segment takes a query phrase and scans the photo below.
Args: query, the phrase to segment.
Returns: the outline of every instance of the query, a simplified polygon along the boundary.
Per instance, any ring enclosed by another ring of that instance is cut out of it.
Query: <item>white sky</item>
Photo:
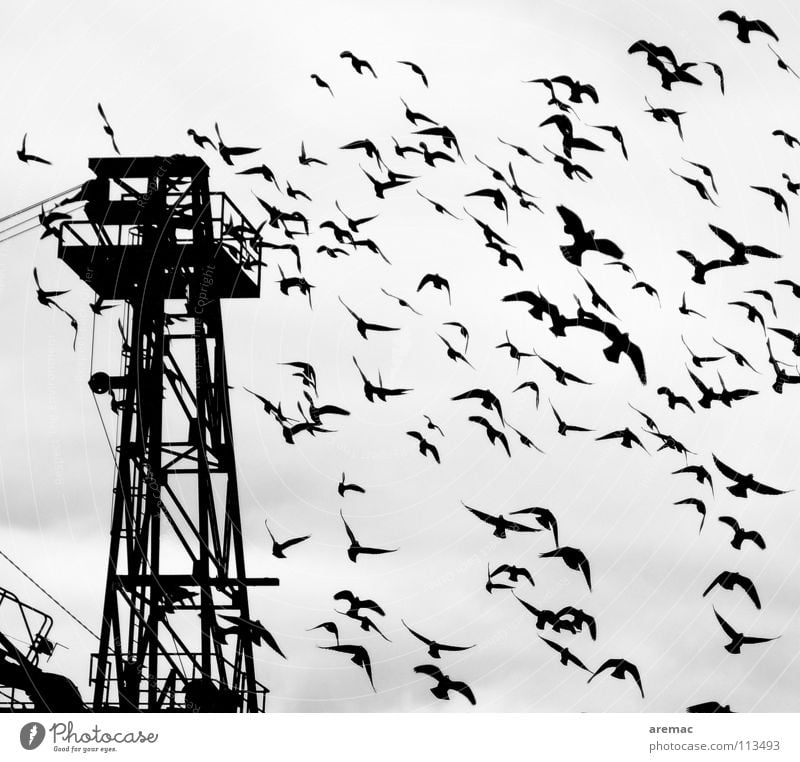
[[[782,187],[781,171],[800,179],[800,154],[769,134],[778,127],[800,135],[799,81],[779,70],[763,39],[744,46],[717,16],[727,3],[583,2],[188,3],[18,3],[0,8],[4,148],[0,153],[0,216],[87,178],[86,159],[111,152],[95,108],[102,101],[124,155],[195,151],[185,129],[211,135],[217,119],[228,143],[262,146],[255,159],[314,198],[297,204],[316,222],[336,217],[334,199],[354,216],[381,215],[362,230],[380,243],[393,265],[364,252],[334,261],[314,253],[324,234],[302,241],[304,274],[316,286],[313,313],[302,298],[281,296],[272,266],[260,301],[226,305],[226,339],[242,504],[250,573],[280,575],[282,587],[253,593],[254,614],[273,630],[289,659],[261,650],[258,677],[271,688],[270,709],[292,711],[464,710],[465,703],[436,701],[411,669],[429,659],[399,620],[442,640],[480,646],[442,661],[445,672],[472,685],[481,711],[681,711],[687,704],[714,699],[741,711],[798,711],[798,679],[797,495],[737,501],[715,472],[716,500],[689,478],[668,475],[684,461],[675,453],[630,452],[587,435],[557,437],[547,399],[569,420],[604,432],[641,423],[627,401],[652,415],[711,468],[711,452],[781,488],[799,488],[797,388],[775,396],[760,331],[725,303],[784,276],[800,281],[796,230],[748,185]],[[0,257],[0,340],[3,435],[0,439],[0,546],[92,628],[99,628],[113,466],[89,390],[89,292],[57,258],[55,243],[31,233],[1,246]],[[565,240],[554,207],[564,203],[621,246],[638,276],[660,290],[662,310],[598,255],[587,255],[583,269],[645,352],[651,382],[641,388],[628,364],[608,365],[601,356],[602,342],[581,332],[557,341],[520,306],[499,302],[510,291],[538,288],[570,312],[573,292],[586,296],[581,280],[557,249]],[[528,564],[538,584],[519,595],[542,606],[578,605],[598,617],[599,639],[577,636],[569,647],[590,666],[623,656],[640,666],[646,694],[606,676],[587,686],[581,672],[561,667],[520,606],[501,590],[489,597],[483,588],[487,561]],[[515,157],[495,137],[523,144],[542,159],[557,144],[554,128],[536,128],[551,112],[544,89],[520,80],[563,73],[596,85],[601,104],[577,107],[585,124],[619,124],[631,155],[626,164],[613,141],[576,121],[576,130],[607,146],[605,154],[575,154],[596,176],[587,184],[567,181],[551,161],[539,166]],[[526,271],[500,268],[473,224],[439,217],[414,192],[415,186],[459,214],[465,193],[492,182],[472,158],[475,153],[500,169],[513,159],[519,183],[541,198],[546,214],[512,208],[510,226],[485,200],[468,206],[515,245]],[[301,389],[277,361],[310,360],[317,369],[321,399],[352,410],[336,434],[285,446],[279,429],[239,387],[246,385],[293,408]],[[743,351],[763,376],[719,362],[726,383],[764,392],[729,409],[671,413],[654,390],[663,383],[694,398],[681,333],[698,354],[716,354],[712,336]],[[382,603],[389,644],[339,618],[344,639],[366,644],[373,657],[377,695],[347,659],[315,648],[326,639],[304,630],[333,615],[331,595],[345,586]],[[563,544],[583,548],[592,563],[594,591],[556,561],[537,559],[551,544],[546,534],[501,541],[462,508],[461,500],[491,513],[544,504],[559,516]],[[423,164],[394,158],[390,136],[409,142],[400,98],[453,128],[469,163],[420,173]],[[448,398],[474,385],[496,390],[511,421],[546,450],[546,456],[516,446],[510,460],[465,419],[477,410]],[[59,650],[50,665],[70,675],[85,693],[90,637],[1,560],[0,584],[55,615]],[[711,275],[706,288],[690,283],[691,271],[673,252],[689,248],[704,260],[728,254],[707,228],[709,221],[784,254],[784,259]],[[638,38],[671,45],[681,60],[717,61],[727,74],[724,98],[707,66],[695,70],[707,85],[661,91],[655,71],[625,51]],[[392,168],[422,177],[379,203],[357,167],[370,162],[336,147],[367,136],[377,142]],[[787,62],[800,66],[800,27],[787,3],[740,2],[737,9],[772,24]],[[249,188],[276,202],[275,190],[239,177],[207,153],[215,189],[226,190],[256,223],[261,218]],[[535,349],[595,384],[562,388],[536,359],[515,363],[495,348],[507,328],[520,349]],[[717,175],[720,209],[714,209],[667,170],[687,171],[681,156],[711,165]],[[461,320],[469,326],[471,369],[449,363],[435,334],[443,320]],[[61,302],[82,321],[76,353],[64,317],[36,303],[32,275],[35,264],[46,287],[72,289]],[[368,373],[416,391],[384,406],[367,403],[351,358],[355,353]],[[422,426],[425,412],[444,428],[441,467],[423,459],[404,431]],[[722,569],[752,576],[764,602],[759,613],[740,592],[700,593]],[[710,604],[748,633],[782,638],[728,655]],[[350,565],[338,511],[342,506],[362,541],[402,551]],[[768,551],[731,549],[729,530],[715,520],[725,513],[764,533]],[[93,367],[117,368],[118,338],[113,310],[99,327]],[[282,563],[271,558],[262,525],[265,515],[279,535],[313,534]],[[403,328],[365,343],[336,299],[340,295],[365,318]],[[645,94],[653,104],[682,110],[685,141],[643,112]],[[425,272],[440,272],[452,281],[453,307],[436,291],[413,292]],[[708,498],[709,517],[699,538],[696,515],[671,503],[688,495]],[[797,327],[800,312],[788,291],[779,290],[777,326]],[[337,55],[346,48],[371,61],[379,78],[360,77]],[[52,168],[20,164],[14,153],[27,131],[29,150],[52,159]],[[334,489],[343,470],[368,493],[340,500]],[[380,287],[407,296],[425,317],[404,312],[379,292]],[[512,389],[529,377],[542,386],[543,405]],[[429,91],[397,59],[417,60],[430,77]],[[297,165],[300,140],[329,167]],[[707,320],[678,315],[682,291]],[[307,78],[313,71],[332,84],[334,99]],[[780,358],[791,359],[789,343],[772,338]],[[292,256],[273,256],[288,272]]]

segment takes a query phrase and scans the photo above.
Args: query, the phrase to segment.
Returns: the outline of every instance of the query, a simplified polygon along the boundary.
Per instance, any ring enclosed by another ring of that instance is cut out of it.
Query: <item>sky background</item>
[[[784,276],[800,281],[796,231],[751,184],[784,188],[781,172],[800,180],[800,153],[769,134],[778,127],[800,134],[799,80],[780,70],[761,35],[749,46],[736,41],[735,26],[715,20],[725,2],[584,2],[464,2],[120,3],[17,3],[0,8],[3,113],[0,216],[84,181],[87,158],[111,153],[95,107],[101,100],[124,155],[195,153],[187,128],[212,136],[216,120],[227,143],[262,147],[254,157],[314,200],[291,202],[264,183],[237,176],[214,153],[204,152],[214,189],[226,191],[255,224],[263,219],[251,191],[319,221],[337,219],[335,199],[353,216],[381,215],[362,230],[380,244],[392,265],[363,250],[335,261],[315,252],[330,237],[316,231],[300,244],[314,305],[277,291],[278,265],[294,273],[291,253],[269,254],[261,299],[224,305],[235,442],[249,573],[280,576],[281,587],[253,591],[250,607],[275,635],[288,658],[259,649],[258,676],[271,690],[268,707],[275,711],[464,711],[466,701],[437,702],[412,667],[431,661],[400,621],[444,642],[478,646],[442,661],[444,672],[473,686],[480,711],[679,711],[699,701],[717,700],[739,711],[799,711],[798,496],[737,500],[714,469],[716,496],[687,476],[669,475],[685,462],[677,453],[629,451],[585,434],[557,437],[548,399],[567,420],[604,432],[642,425],[629,403],[650,414],[712,471],[711,453],[780,489],[800,489],[798,388],[774,394],[762,331],[725,303]],[[86,382],[92,369],[116,370],[120,351],[115,309],[99,321],[92,355],[90,292],[56,256],[56,243],[32,232],[0,245],[0,371],[3,389],[0,446],[0,548],[92,629],[99,630],[114,467],[103,429],[114,432],[114,415],[99,417]],[[650,382],[642,387],[628,363],[605,363],[602,338],[581,331],[557,340],[521,306],[499,301],[512,290],[537,289],[570,312],[574,293],[588,303],[585,285],[557,248],[565,242],[556,204],[575,209],[591,229],[618,242],[638,277],[658,288],[661,303],[632,288],[632,278],[589,253],[582,269],[644,351]],[[618,656],[639,665],[646,695],[606,675],[591,683],[538,640],[533,621],[507,591],[485,592],[486,565],[527,564],[537,585],[516,592],[538,607],[581,606],[599,620],[596,643],[585,633],[563,640],[590,668]],[[606,146],[605,154],[575,153],[595,177],[588,183],[567,180],[541,146],[558,147],[544,88],[521,80],[564,73],[596,85],[601,103],[577,106],[576,131]],[[332,434],[285,445],[279,428],[243,385],[294,409],[302,388],[280,361],[310,360],[317,370],[320,399],[352,410]],[[698,354],[717,354],[713,337],[744,352],[761,375],[724,360],[705,369],[702,378],[762,392],[730,409],[672,412],[654,390],[663,383],[695,400],[681,334]],[[547,533],[499,540],[461,506],[461,501],[494,514],[540,504],[558,515],[562,544],[584,549],[592,565],[593,591],[558,561],[537,558],[553,544]],[[0,558],[0,584],[53,615],[60,648],[49,665],[76,681],[86,698],[91,637]],[[393,156],[391,136],[411,142],[400,98],[454,130],[467,162],[433,168]],[[513,438],[510,459],[466,419],[479,408],[449,398],[476,385],[496,391],[510,421],[546,451],[525,450]],[[726,73],[726,95],[707,65],[694,70],[705,86],[661,90],[656,72],[626,49],[639,38],[671,46],[681,61],[717,61]],[[708,222],[785,255],[712,275],[699,287],[675,249],[689,249],[705,260],[729,255]],[[512,159],[520,185],[537,195],[545,214],[512,205],[509,224],[486,200],[464,200],[464,193],[493,184],[474,154],[503,171]],[[377,143],[391,167],[420,177],[379,202],[358,168],[373,162],[338,146],[368,136]],[[768,21],[789,64],[800,64],[800,25],[788,2],[739,2],[738,11]],[[526,269],[500,268],[473,222],[438,216],[413,190],[439,200],[463,219],[464,204],[514,245]],[[344,587],[380,602],[388,614],[379,623],[391,644],[333,613],[332,594]],[[339,621],[343,641],[364,643],[372,655],[377,693],[347,658],[319,649],[328,638],[305,630],[328,618]],[[594,384],[562,388],[535,357],[516,363],[495,347],[507,331],[521,350],[536,350]],[[668,171],[689,169],[682,156],[712,166],[720,193],[716,209]],[[444,320],[461,320],[471,331],[468,366],[450,363],[436,334]],[[74,353],[68,320],[36,302],[32,268],[37,266],[44,288],[71,289],[61,302],[82,325]],[[752,577],[764,603],[758,612],[740,591],[700,593],[724,569]],[[729,656],[711,604],[745,633],[781,638]],[[385,405],[366,402],[352,356],[369,375],[415,392]],[[405,431],[423,427],[425,413],[443,428],[440,466],[422,457]],[[348,562],[340,508],[363,543],[401,549],[391,556]],[[726,513],[764,534],[768,550],[730,548],[730,530],[715,520]],[[800,306],[787,289],[774,290],[779,319],[755,296],[770,324],[798,328]],[[282,562],[270,557],[264,517],[279,537],[313,534]],[[364,317],[402,330],[362,341],[338,296]],[[683,110],[684,136],[644,112],[646,95],[654,105]],[[450,278],[452,307],[441,292],[415,289],[427,271]],[[699,536],[697,514],[672,502],[692,495],[706,499],[710,514]],[[346,49],[370,61],[379,77],[359,76],[337,55]],[[14,155],[27,131],[29,151],[52,159],[53,167],[21,164]],[[631,156],[627,163],[613,141],[590,124],[619,124]],[[342,471],[368,491],[341,499],[335,490]],[[529,378],[540,383],[543,404],[512,390]],[[296,161],[301,142],[328,167],[301,167]],[[543,164],[519,158],[496,138],[526,146]],[[395,61],[409,59],[425,68],[431,88]],[[407,297],[423,316],[404,311],[379,288]],[[682,293],[707,320],[678,314]],[[790,362],[791,344],[773,335],[775,354]],[[310,82],[314,71],[331,84],[335,98]]]

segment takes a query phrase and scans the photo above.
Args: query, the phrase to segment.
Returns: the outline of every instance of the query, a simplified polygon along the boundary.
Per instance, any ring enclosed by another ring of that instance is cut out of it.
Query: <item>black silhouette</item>
[[[414,668],[414,672],[420,674],[424,674],[431,677],[437,681],[437,685],[430,689],[432,694],[437,698],[444,700],[449,700],[449,692],[454,691],[464,696],[472,705],[476,705],[476,699],[471,689],[466,683],[459,681],[455,681],[443,674],[439,668],[433,665],[421,665]]]
[[[27,152],[26,146],[27,136],[27,132],[23,138],[21,148],[16,152],[18,159],[24,163],[33,162],[40,163],[48,165],[52,165],[52,162],[36,155]]]
[[[693,475],[700,484],[707,482],[713,494],[714,493],[713,482],[710,474],[704,466],[693,465],[689,465],[671,472],[673,475],[685,473]]]
[[[337,487],[337,492],[343,498],[347,492],[352,492],[364,494],[366,490],[358,484],[352,483],[347,483],[344,471],[341,476],[340,481]]]
[[[687,498],[674,502],[674,505],[693,505],[697,511],[701,516],[701,520],[698,532],[701,534],[707,514],[706,506],[704,501],[697,498]]]
[[[587,682],[591,682],[594,678],[607,669],[612,669],[611,676],[620,680],[625,679],[626,675],[630,675],[634,680],[639,688],[643,699],[644,695],[641,679],[639,672],[636,666],[629,662],[623,659],[609,659],[602,664],[599,669],[594,672]]]
[[[732,10],[727,10],[719,15],[718,20],[731,22],[737,24],[737,39],[744,43],[750,43],[750,33],[760,32],[767,35],[778,41],[778,37],[772,29],[763,21],[756,19],[748,19]]]
[[[113,149],[117,155],[121,155],[115,139],[115,133],[108,120],[101,103],[98,102],[97,107],[99,113],[103,122],[103,131],[110,137]]]
[[[353,356],[353,361],[357,368],[364,384],[364,393],[368,401],[373,402],[377,399],[385,403],[388,397],[402,396],[413,390],[402,388],[388,388],[383,386],[381,375],[379,371],[378,378],[378,386],[374,385],[365,375],[358,364],[357,360]]]
[[[732,547],[738,550],[742,548],[742,544],[746,541],[750,541],[762,550],[766,549],[766,544],[762,535],[758,532],[754,530],[746,530],[742,529],[739,523],[734,517],[728,516],[722,516],[717,519],[733,529],[734,533],[731,543]]]
[[[726,590],[731,591],[738,586],[748,595],[757,609],[761,609],[761,603],[755,586],[751,579],[737,572],[724,571],[719,574],[703,592],[702,597],[706,597],[717,585]]]
[[[591,670],[584,665],[583,662],[570,652],[569,648],[562,646],[555,642],[540,636],[538,637],[560,655],[560,663],[565,666],[567,666],[571,663],[584,670],[591,673]]]
[[[347,535],[350,541],[350,545],[347,551],[348,558],[355,564],[358,560],[359,555],[379,555],[396,552],[398,549],[386,549],[364,546],[359,543],[344,517],[340,509],[340,515],[344,524]]]
[[[232,146],[228,146],[223,142],[217,122],[215,124],[215,130],[218,139],[217,150],[220,156],[226,164],[233,167],[233,157],[237,157],[254,153],[260,150],[259,148]]]
[[[647,98],[645,98],[646,102],[649,108],[644,111],[651,114],[656,121],[660,122],[671,121],[676,127],[681,140],[683,140],[683,133],[680,118],[686,112],[679,112],[669,108],[661,107],[656,108],[652,106]]]
[[[623,259],[624,253],[611,239],[601,238],[596,238],[594,230],[586,230],[582,221],[579,216],[566,207],[558,205],[556,208],[564,223],[564,231],[574,239],[572,244],[559,246],[565,259],[572,264],[580,266],[582,262],[582,257],[585,252],[596,251],[616,259]]]
[[[422,79],[423,84],[427,87],[429,86],[428,80],[424,72],[420,66],[410,61],[397,61],[401,64],[407,66],[416,74]]]
[[[272,542],[272,555],[276,558],[282,559],[286,558],[285,551],[289,548],[302,542],[309,539],[310,535],[296,537],[279,543],[275,538],[270,529],[267,521],[265,518],[265,526]]]
[[[757,481],[753,478],[753,474],[744,475],[719,460],[716,455],[713,455],[713,460],[719,471],[727,478],[735,483],[727,487],[728,490],[732,495],[746,499],[748,491],[763,495],[772,496],[785,494],[789,491],[780,490],[766,485]]]
[[[301,150],[300,154],[298,158],[299,163],[304,166],[310,166],[316,164],[326,166],[328,163],[320,159],[308,156],[305,149],[304,142],[301,142]]]
[[[549,510],[542,507],[529,507],[510,512],[513,515],[521,514],[528,515],[533,515],[541,526],[553,533],[553,539],[557,548],[559,544],[558,539],[558,525],[555,515]]]
[[[403,624],[410,633],[428,647],[428,655],[435,660],[441,658],[441,652],[458,652],[468,650],[475,647],[474,645],[463,647],[443,644],[433,640],[415,631],[403,620],[401,620]]]
[[[569,569],[579,571],[583,574],[590,592],[592,588],[591,586],[590,567],[589,562],[584,553],[579,549],[567,546],[562,546],[547,552],[540,554],[540,558],[561,558]]]
[[[369,331],[382,332],[397,331],[399,328],[385,326],[380,324],[370,323],[366,321],[358,315],[339,297],[340,302],[356,321],[357,332],[365,339],[368,339],[367,332]]]
[[[422,434],[416,431],[407,431],[406,434],[419,442],[419,451],[423,456],[432,455],[437,464],[441,462],[438,450],[436,447],[426,440]]]
[[[538,532],[542,530],[507,520],[503,515],[493,516],[467,506],[462,500],[462,505],[469,510],[472,514],[493,527],[493,535],[498,538],[505,539],[508,531],[523,532]],[[488,576],[493,576],[493,573]]]
[[[332,97],[334,97],[334,94],[329,84],[318,75],[313,73],[310,75],[310,79],[320,88],[327,89]]]
[[[481,416],[470,416],[468,420],[481,426],[482,426],[489,440],[493,446],[498,440],[504,448],[508,456],[511,457],[508,441],[505,435],[502,431],[495,429],[487,419]]]
[[[740,654],[742,645],[765,643],[777,639],[777,637],[769,638],[746,636],[736,630],[714,609],[715,616],[726,635],[730,638],[730,642],[724,645],[725,650],[732,654]]]
[[[374,70],[368,61],[359,58],[349,51],[343,51],[339,57],[343,59],[349,59],[350,62],[354,70],[359,74],[363,74],[365,69],[369,71],[375,79],[377,76]]]
[[[372,673],[372,668],[370,658],[368,653],[364,647],[359,645],[343,645],[338,643],[334,646],[318,646],[324,650],[330,650],[346,654],[351,657],[351,661],[357,666],[363,669],[367,675],[373,690],[375,690]]]
[[[423,287],[429,284],[438,290],[446,290],[448,297],[448,303],[451,303],[451,296],[450,285],[447,279],[438,274],[427,273],[423,276],[417,288],[418,293]]]
[[[441,214],[445,214],[457,220],[460,219],[447,209],[441,204],[429,198],[417,190],[417,194],[433,206],[436,211]],[[412,149],[416,151],[418,149]]]
[[[590,429],[565,423],[551,402],[550,405],[558,424],[558,433],[564,437],[569,431],[588,432],[594,431]]]

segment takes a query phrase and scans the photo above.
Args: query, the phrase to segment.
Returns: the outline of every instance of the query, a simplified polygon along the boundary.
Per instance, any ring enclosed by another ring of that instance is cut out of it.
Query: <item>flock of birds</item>
[[[410,133],[401,141],[392,136],[389,150],[370,138],[358,138],[338,149],[356,157],[366,184],[383,203],[408,185],[433,213],[454,223],[473,224],[477,237],[505,268],[525,269],[514,242],[509,211],[515,203],[523,213],[546,214],[542,199],[520,186],[513,162],[544,163],[546,154],[499,138],[508,151],[508,167],[496,168],[476,155],[473,159],[487,178],[484,187],[465,189],[462,202],[446,203],[415,187],[423,172],[467,160],[455,133],[445,124],[414,109],[401,99]],[[315,252],[336,259],[364,249],[391,264],[378,243],[361,231],[379,215],[351,217],[337,201],[335,217],[313,222],[305,211],[313,192],[279,180],[267,164],[240,167],[259,148],[227,144],[217,123],[212,138],[193,129],[187,131],[196,149],[216,152],[224,164],[271,187],[274,197],[269,201],[262,190],[256,197],[267,217],[255,231],[229,226],[224,232],[228,240],[291,255],[294,273],[286,262],[277,263],[279,292],[290,298],[295,291],[312,306],[313,285],[303,275],[301,241],[314,229],[328,238]],[[576,269],[585,291],[572,305],[558,304],[532,289],[508,293],[501,301],[524,307],[534,321],[544,323],[555,338],[580,333],[603,340],[602,353],[607,363],[628,365],[643,386],[649,382],[645,353],[620,323],[611,301],[602,296],[581,270],[585,258],[603,257],[605,266],[616,268],[632,289],[662,305],[658,289],[637,277],[619,244],[594,232],[594,223],[562,203],[554,207],[563,224],[562,256]],[[778,346],[800,358],[800,333],[778,324],[780,295],[800,299],[800,284],[781,278],[773,283],[781,289],[752,288],[730,303],[730,320],[749,320],[761,333],[765,358],[750,357],[711,336],[717,349],[700,349],[700,340],[682,338],[687,351],[686,386],[681,391],[656,383],[653,402],[672,412],[680,406],[694,413],[718,404],[728,408],[760,392],[751,388],[729,388],[717,369],[716,382],[702,376],[707,365],[719,369],[726,360],[756,375],[771,369],[775,394],[800,381],[797,362],[777,359]],[[685,463],[670,473],[690,479],[697,490],[674,504],[692,508],[703,531],[717,479],[726,479],[728,493],[738,498],[785,493],[715,455],[705,464],[650,414],[631,406],[644,424],[600,432],[566,420],[550,400],[555,432],[562,437],[595,434],[597,442],[615,442],[622,448],[677,452]],[[582,157],[617,149],[623,161],[630,159],[622,128],[577,117],[577,110],[599,103],[600,95],[594,85],[561,75],[525,81],[544,90],[553,112],[539,126],[558,147],[540,146],[568,179],[588,183],[594,176]],[[620,680],[630,678],[644,699],[643,679],[635,663],[615,656],[590,669],[558,636],[599,633],[595,617],[574,605],[548,611],[519,596],[519,583],[535,588],[532,570],[505,562],[487,571],[486,591],[508,590],[532,617],[542,643],[555,652],[560,664],[587,672],[589,683],[605,673]],[[343,406],[319,402],[317,373],[311,362],[284,362],[302,384],[299,417],[262,393],[246,388],[280,429],[286,444],[293,445],[303,437],[331,433],[330,420],[351,415]],[[511,533],[549,533],[554,546],[538,555],[563,565],[592,589],[590,560],[581,549],[561,542],[557,515],[544,507],[524,507],[501,516],[464,504],[464,509],[501,541]],[[544,450],[506,418],[502,401],[492,390],[475,385],[452,394],[452,401],[470,412],[466,419],[484,432],[489,444],[511,457],[515,446]],[[718,257],[704,262],[688,250],[675,253],[688,267],[686,279],[701,287],[728,268],[746,268],[754,258],[777,260],[781,255],[760,244],[743,242],[736,234],[709,223],[709,245],[716,241]],[[706,85],[699,72],[707,70],[724,96],[724,69],[715,62],[681,62],[670,47],[638,39],[627,51],[657,72],[662,90]],[[519,372],[522,361],[538,361],[560,386],[592,383],[534,350],[524,350],[506,333],[496,349],[507,353]],[[375,620],[387,614],[378,603],[342,589],[333,599],[347,608],[337,613],[357,622],[360,630],[388,640]],[[369,403],[385,402],[413,392],[413,388],[386,386],[381,373],[362,354],[351,359]],[[313,626],[333,639],[321,648],[349,657],[374,687],[371,656],[364,644],[340,640],[340,627],[332,620]],[[717,207],[718,191],[713,169],[699,162],[684,160],[685,167],[669,170],[703,201]],[[427,414],[418,427],[405,433],[422,455],[438,464],[447,456],[445,431]],[[462,321],[445,321],[437,335],[447,360],[473,368],[469,355],[470,330]],[[433,680],[432,696],[446,700],[456,693],[472,704],[477,700],[470,686],[443,673],[438,666],[425,662],[413,670]],[[762,607],[755,582],[737,571],[723,570],[707,586],[702,597],[739,589],[758,610]],[[342,510],[340,515],[348,560],[355,563],[399,550],[368,545]],[[363,315],[339,296],[365,346],[403,328],[399,318],[390,325]],[[777,44],[779,36],[765,23],[726,10],[718,19],[735,25],[738,40],[746,44],[768,37]],[[729,514],[715,518],[731,530],[730,545],[737,550],[766,549],[765,537]],[[784,173],[785,188],[753,185],[789,223],[789,197],[800,193],[800,184]],[[775,638],[746,635],[713,608],[730,654]],[[402,622],[412,637],[421,643],[432,661],[476,646],[446,644]],[[648,96],[645,110],[658,122],[672,125],[683,141],[686,114],[664,105],[654,106]],[[451,281],[437,272],[421,273],[416,291],[435,290],[452,306]],[[78,322],[55,300],[68,292],[43,289],[34,270],[38,302],[66,313],[77,336]],[[42,235],[58,235],[58,225],[71,216],[58,208],[41,210]],[[379,78],[373,64],[346,50],[340,57],[357,76]],[[267,523],[274,558],[281,559],[311,535],[278,540]],[[412,61],[398,61],[422,88],[431,86],[425,70]],[[327,161],[311,154],[303,141],[297,163],[324,171]],[[407,316],[422,314],[408,297],[382,290]],[[252,634],[284,656],[274,637],[258,622],[250,622]],[[532,394],[538,410],[542,391],[539,379],[521,382],[513,392]],[[340,498],[366,490],[342,474],[337,489]],[[685,319],[704,320],[705,316],[687,304],[686,291],[677,309]],[[28,151],[26,134],[18,154],[20,161],[49,164],[47,160]],[[704,701],[688,711],[730,711],[729,705]],[[317,73],[309,75],[314,85],[335,98],[335,88]],[[772,134],[794,150],[800,141],[782,128]],[[798,76],[770,43],[779,70]],[[119,154],[113,129],[98,103],[104,129]],[[96,302],[91,307],[98,316],[111,306]],[[579,134],[579,124],[592,133]]]

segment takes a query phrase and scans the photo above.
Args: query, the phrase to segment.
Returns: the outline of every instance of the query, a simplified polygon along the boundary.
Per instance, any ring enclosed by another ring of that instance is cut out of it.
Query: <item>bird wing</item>
[[[577,214],[565,206],[560,205],[555,208],[564,222],[564,232],[575,237],[585,234],[585,229],[581,219]]]
[[[401,621],[408,631],[415,637],[419,640],[429,646],[432,642],[430,639],[424,636],[410,628],[405,621],[401,619]]]
[[[472,508],[461,502],[468,510],[480,519],[485,522],[496,527],[498,520],[497,518],[481,511]]]
[[[601,253],[616,259],[621,259],[624,257],[624,253],[614,242],[609,239],[603,238],[596,238],[594,241],[594,245],[596,250]]]
[[[718,459],[716,455],[712,455],[714,462],[720,472],[729,479],[736,482],[741,482],[744,478],[744,476]]]
[[[344,524],[348,537],[353,545],[357,545],[358,543],[356,539],[354,534],[350,528],[346,520],[344,518],[343,513],[340,509],[340,515]]]
[[[740,634],[733,627],[727,623],[721,615],[714,609],[713,609],[716,617],[720,625],[726,634],[730,637],[734,639],[738,638]]]
[[[420,665],[414,668],[414,672],[418,674],[425,674],[439,681],[443,681],[445,677],[438,666],[426,664],[427,665]]]

